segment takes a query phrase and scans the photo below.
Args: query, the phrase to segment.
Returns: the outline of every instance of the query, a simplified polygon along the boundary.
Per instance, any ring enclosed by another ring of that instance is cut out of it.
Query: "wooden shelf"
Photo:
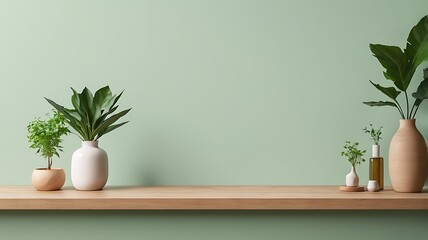
[[[80,191],[69,189],[51,192],[36,191],[30,186],[0,186],[0,210],[397,210],[401,209],[428,210],[428,193],[397,193],[391,190],[387,190],[375,193],[369,192],[340,192],[338,186],[167,186],[145,187],[140,186],[120,187],[108,187],[101,191]]]

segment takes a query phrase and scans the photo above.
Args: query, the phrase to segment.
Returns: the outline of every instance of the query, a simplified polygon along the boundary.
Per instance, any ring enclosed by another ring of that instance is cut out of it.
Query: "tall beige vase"
[[[415,123],[415,119],[400,119],[400,127],[391,140],[389,152],[389,173],[393,189],[397,192],[407,192],[412,193],[421,192],[427,175],[428,165],[428,158],[427,147],[423,137],[416,127]]]

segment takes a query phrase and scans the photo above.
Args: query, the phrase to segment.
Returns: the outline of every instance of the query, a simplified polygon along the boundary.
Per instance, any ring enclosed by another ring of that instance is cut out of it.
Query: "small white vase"
[[[73,153],[71,165],[71,177],[72,183],[75,189],[80,190],[101,190],[105,185],[107,181],[108,177],[108,157],[106,152],[102,149],[98,147],[98,141],[82,141],[82,147],[78,149]]]
[[[351,171],[350,173],[346,175],[346,186],[351,187],[357,187],[359,183],[359,178],[357,174],[356,175],[355,167],[353,166],[351,167]]]
[[[377,181],[375,180],[369,180],[367,187],[367,190],[370,192],[375,192],[379,191],[379,185]]]

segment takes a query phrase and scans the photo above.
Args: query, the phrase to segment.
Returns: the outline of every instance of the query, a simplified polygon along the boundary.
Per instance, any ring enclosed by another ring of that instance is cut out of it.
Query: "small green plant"
[[[376,101],[362,102],[365,104],[373,107],[384,106],[391,106],[397,108],[402,119],[414,119],[421,104],[425,99],[428,99],[428,84],[427,69],[424,70],[425,74],[424,79],[420,84],[417,89],[412,95],[415,99],[411,107],[410,104],[408,88],[416,70],[420,64],[428,60],[428,15],[426,15],[412,28],[408,36],[406,46],[403,50],[397,46],[392,46],[377,44],[370,44],[370,49],[379,62],[385,70],[383,73],[385,79],[392,81],[396,86],[386,87],[370,82],[373,86],[393,101]],[[399,94],[404,95],[404,104],[400,104],[398,98]]]
[[[372,124],[368,124],[370,125],[370,129],[366,127],[362,130],[366,133],[369,133],[371,137],[374,142],[375,145],[379,145],[379,140],[382,139],[380,136],[382,134],[381,130],[383,127],[381,126],[378,130],[374,129]]]
[[[117,120],[128,113],[132,109],[127,109],[120,112],[109,117],[109,115],[115,112],[118,107],[117,103],[123,92],[123,91],[118,95],[113,95],[108,85],[102,88],[96,91],[94,95],[85,87],[81,93],[77,93],[72,87],[73,94],[71,98],[73,109],[69,109],[62,106],[47,98],[45,98],[56,110],[63,114],[67,121],[66,121],[77,133],[83,141],[97,141],[100,137],[113,130],[129,122],[128,121],[117,124],[114,124]]]
[[[356,142],[352,144],[351,143],[350,141],[345,141],[344,149],[346,150],[341,152],[341,156],[345,156],[351,164],[354,167],[362,162],[365,162],[365,159],[363,157],[366,151],[364,150],[359,150],[358,147],[359,143],[357,142]]]
[[[47,158],[48,166],[47,164],[47,169],[50,170],[52,166],[52,159],[54,155],[59,157],[59,151],[63,151],[62,148],[64,148],[60,145],[62,141],[61,137],[68,134],[70,132],[65,123],[65,117],[60,113],[55,110],[53,116],[50,118],[49,114],[46,114],[47,120],[43,120],[39,118],[37,118],[29,123],[27,127],[28,134],[28,140],[30,144],[30,148],[37,149],[36,153],[40,153],[43,157]]]

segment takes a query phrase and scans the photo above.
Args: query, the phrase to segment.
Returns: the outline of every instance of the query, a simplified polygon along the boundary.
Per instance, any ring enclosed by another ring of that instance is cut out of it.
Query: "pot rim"
[[[34,171],[58,171],[65,170],[62,168],[53,168],[49,169],[45,168],[35,168]]]

